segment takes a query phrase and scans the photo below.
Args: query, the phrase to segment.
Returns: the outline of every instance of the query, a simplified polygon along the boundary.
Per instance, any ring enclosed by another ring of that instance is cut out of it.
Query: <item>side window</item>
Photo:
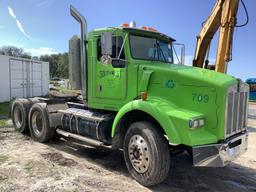
[[[123,38],[119,36],[120,37],[113,37],[112,40],[113,41],[112,52],[111,58],[116,58],[120,55],[120,59],[126,60],[125,59],[124,48],[121,53],[121,55],[120,52],[123,44]],[[102,57],[101,52],[101,39],[99,38],[97,42],[97,57],[100,62],[101,55]]]

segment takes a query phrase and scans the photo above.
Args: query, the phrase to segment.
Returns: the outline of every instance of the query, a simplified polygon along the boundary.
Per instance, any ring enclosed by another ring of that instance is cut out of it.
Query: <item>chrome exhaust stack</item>
[[[78,12],[75,7],[71,5],[70,8],[70,12],[73,17],[77,20],[80,25],[81,32],[80,37],[80,49],[81,67],[80,73],[81,77],[81,88],[83,99],[83,100],[87,100],[87,70],[86,55],[86,51],[85,44],[87,32],[87,22],[83,15]]]

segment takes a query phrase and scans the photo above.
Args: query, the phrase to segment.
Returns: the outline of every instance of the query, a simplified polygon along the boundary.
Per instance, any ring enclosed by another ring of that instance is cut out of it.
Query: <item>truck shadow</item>
[[[161,184],[154,187],[147,188],[151,191],[157,192],[182,191],[252,191],[256,191],[256,170],[245,167],[235,163],[232,163],[228,166],[224,168],[198,168],[192,166],[192,160],[187,153],[183,153],[178,155],[172,156],[171,163],[172,161],[170,172],[166,180]],[[122,151],[112,151],[108,149],[100,149],[74,144],[74,143],[61,140],[56,143],[51,143],[50,145],[55,148],[66,152],[79,157],[80,158],[85,158],[95,164],[102,167],[107,170],[130,177],[125,165]],[[256,161],[252,162],[256,164]]]
[[[256,128],[254,127],[248,127],[247,129],[249,133],[251,133],[256,132]]]
[[[112,171],[116,171],[121,173],[122,174],[129,176],[129,174],[126,168],[124,159],[122,151],[112,151],[111,149],[105,148],[96,148],[89,146],[67,141],[61,139],[60,141],[49,143],[50,146],[55,148],[55,149],[63,151],[78,157],[81,158],[85,158],[85,159],[106,169]]]
[[[161,185],[151,188],[152,191],[159,192],[166,192],[171,190],[178,191],[240,191],[256,191],[256,170],[247,168],[235,163],[232,163],[228,166],[224,168],[205,168],[195,167],[191,166],[191,163],[188,158],[183,155],[180,155],[173,158],[172,165],[168,177]]]

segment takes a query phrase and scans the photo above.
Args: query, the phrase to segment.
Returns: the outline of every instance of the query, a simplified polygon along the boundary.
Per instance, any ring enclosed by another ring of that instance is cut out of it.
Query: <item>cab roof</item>
[[[171,41],[177,41],[173,38],[168,36],[168,35],[161,33],[157,31],[154,31],[146,30],[138,28],[124,27],[119,27],[126,31],[133,32],[142,32],[146,34],[148,33],[149,35],[151,34],[155,35],[156,34],[168,39]]]
[[[167,35],[163,33],[161,33],[157,31],[146,30],[144,29],[132,27],[126,27],[121,26],[117,27],[112,27],[102,28],[94,29],[94,31],[102,31],[111,30],[115,30],[117,29],[126,31],[130,33],[134,33],[143,34],[151,36],[159,36],[165,38],[163,39],[167,39],[171,41],[177,41],[174,38],[170,37]]]

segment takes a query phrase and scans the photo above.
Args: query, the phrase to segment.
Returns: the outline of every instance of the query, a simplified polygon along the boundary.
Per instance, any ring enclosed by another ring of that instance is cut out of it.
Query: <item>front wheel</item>
[[[124,143],[124,156],[127,168],[131,175],[136,180],[141,184],[145,186],[151,186],[156,185],[162,182],[167,176],[169,172],[170,166],[170,157],[169,146],[168,142],[162,133],[160,133],[159,129],[151,123],[147,122],[136,122],[131,124],[125,136]]]

